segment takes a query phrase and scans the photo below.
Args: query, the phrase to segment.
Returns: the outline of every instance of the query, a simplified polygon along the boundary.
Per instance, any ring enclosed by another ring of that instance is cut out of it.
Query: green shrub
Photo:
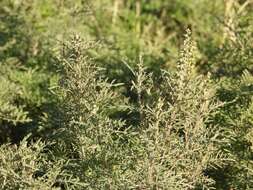
[[[138,108],[130,104],[126,106],[119,101],[120,96],[114,90],[118,85],[106,81],[100,74],[100,70],[85,53],[93,44],[83,42],[79,37],[74,37],[70,44],[67,44],[63,54],[59,95],[61,99],[61,112],[59,119],[61,132],[57,136],[60,147],[55,147],[57,155],[70,159],[70,172],[86,184],[89,189],[168,189],[191,189],[198,188],[207,189],[214,186],[214,181],[204,173],[210,167],[216,167],[222,165],[224,157],[219,151],[219,143],[222,139],[219,130],[209,122],[219,105],[214,99],[215,91],[208,78],[198,76],[194,67],[194,45],[188,35],[179,63],[177,74],[170,81],[171,76],[165,73],[157,96],[153,96],[155,87],[149,74],[145,72],[145,67],[140,63],[138,72],[132,71],[137,78],[133,83],[133,90],[138,94]],[[139,113],[139,124],[124,127],[124,122],[110,116],[124,107]]]
[[[18,146],[9,144],[1,145],[0,150],[0,189],[27,189],[31,190],[44,189],[48,190],[57,189],[61,189],[62,186],[65,189],[72,189],[76,186],[80,186],[79,180],[67,175],[64,171],[64,166],[66,161],[62,160],[54,161],[54,162],[48,159],[49,154],[47,152],[45,143],[38,141],[31,144],[27,141],[27,138],[24,138]]]
[[[4,0],[0,2],[0,179],[1,189],[253,189],[252,156],[252,94],[252,4],[250,0],[232,0],[220,1],[198,0],[155,0],[80,0],[30,1]],[[188,33],[183,44],[183,35],[187,27],[191,29],[195,44]],[[66,39],[74,32],[86,38],[82,40],[77,34],[69,43]],[[30,138],[21,140],[30,132]]]

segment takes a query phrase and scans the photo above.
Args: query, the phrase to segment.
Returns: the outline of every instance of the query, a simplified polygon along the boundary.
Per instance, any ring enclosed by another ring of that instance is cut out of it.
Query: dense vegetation
[[[253,2],[249,0],[56,0],[0,0],[0,189],[48,190],[55,189],[151,189],[186,190],[210,189],[227,190],[253,190]]]

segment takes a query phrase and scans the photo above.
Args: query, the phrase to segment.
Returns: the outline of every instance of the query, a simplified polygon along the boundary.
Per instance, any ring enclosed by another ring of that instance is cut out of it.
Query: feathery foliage
[[[252,125],[253,101],[252,32],[253,4],[251,0],[154,0],[69,0],[39,1],[1,0],[0,5],[0,189],[183,189],[214,189],[221,190],[244,189],[248,190],[253,189],[253,153],[252,142],[253,132]]]

